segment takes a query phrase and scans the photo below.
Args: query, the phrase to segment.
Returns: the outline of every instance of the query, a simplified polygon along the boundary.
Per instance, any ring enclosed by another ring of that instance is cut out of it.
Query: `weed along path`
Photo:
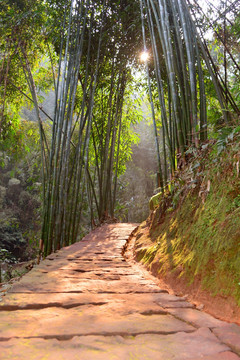
[[[223,322],[197,310],[183,298],[168,294],[157,285],[157,281],[138,265],[124,258],[123,250],[131,233],[137,225],[134,224],[110,224],[95,230],[85,237],[82,241],[49,256],[38,266],[33,269],[12,287],[0,303],[0,359],[22,360],[20,359],[35,360],[41,359],[48,360],[134,360],[168,360],[172,359],[181,360],[189,359],[194,360],[240,360],[240,328],[236,325]]]

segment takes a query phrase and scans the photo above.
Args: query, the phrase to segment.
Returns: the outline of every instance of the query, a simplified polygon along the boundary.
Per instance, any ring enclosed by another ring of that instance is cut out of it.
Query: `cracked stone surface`
[[[236,360],[240,358],[235,354],[232,352],[222,352],[224,353],[220,353],[216,356],[217,355],[208,356],[204,356],[200,358],[193,358],[190,360]]]
[[[122,254],[128,239],[137,224],[116,224],[104,226],[90,233],[80,242],[65,248],[47,257],[42,263],[27,274],[17,283],[15,283],[0,303],[0,359],[5,360],[37,359],[51,360],[72,359],[86,360],[110,359],[129,360],[133,359],[180,360],[234,360],[238,359],[240,328],[236,325],[223,322],[195,309],[194,306],[181,297],[169,294],[157,286],[157,280],[136,264],[126,261]]]
[[[220,327],[226,325],[226,322],[216,319],[212,316],[206,313],[199,311],[195,309],[182,309],[177,308],[173,309],[169,309],[169,312],[173,315],[180,319],[189,323],[198,328],[200,327],[204,327],[205,326],[211,328]]]
[[[213,329],[213,331],[221,341],[225,342],[225,343],[230,345],[235,351],[237,353],[240,355],[240,327],[235,324],[228,324],[220,328]]]

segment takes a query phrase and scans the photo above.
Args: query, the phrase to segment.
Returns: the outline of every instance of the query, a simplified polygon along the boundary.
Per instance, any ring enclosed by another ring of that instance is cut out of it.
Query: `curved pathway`
[[[183,298],[168,294],[165,290],[160,289],[153,277],[135,263],[127,261],[122,254],[130,234],[136,226],[135,224],[113,224],[103,226],[90,233],[80,242],[61,250],[47,258],[16,283],[12,287],[0,303],[0,360],[19,360],[23,359],[32,360],[42,359],[47,360],[101,360],[141,360],[186,360],[234,360],[239,359],[240,349],[240,328],[234,324],[228,324],[197,310]]]

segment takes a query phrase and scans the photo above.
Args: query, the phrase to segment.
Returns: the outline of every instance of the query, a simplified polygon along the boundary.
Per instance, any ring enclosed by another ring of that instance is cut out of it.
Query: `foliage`
[[[4,166],[0,170],[0,187],[6,191],[2,196],[0,210],[0,246],[8,251],[8,259],[12,261],[25,261],[36,256],[37,243],[40,235],[41,193],[41,163],[38,126],[34,123],[24,121],[20,121],[20,124],[17,135],[10,147],[2,149],[1,156],[4,162]],[[13,178],[19,179],[19,185],[11,188],[8,182]]]
[[[42,90],[47,91],[50,87],[52,82],[50,73],[51,67],[49,61],[46,61],[47,46],[43,28],[45,21],[47,9],[41,1],[1,1],[1,10],[0,15],[1,19],[0,28],[0,51],[2,55],[0,61],[0,92],[1,96],[0,107],[0,145],[2,150],[14,150],[14,144],[19,142],[19,131],[22,106],[31,104],[33,102],[27,80],[26,75],[26,69],[24,63],[26,60],[26,54],[30,55],[27,61],[34,75],[35,85],[39,93]]]
[[[209,60],[218,81],[219,89],[223,96],[227,112],[228,122],[236,120],[236,115],[240,115],[239,104],[239,97],[237,92],[236,92],[239,87],[239,73],[240,69],[238,60],[239,46],[238,42],[239,36],[239,30],[238,26],[239,22],[239,3],[235,1],[221,1],[216,4],[208,2],[204,9],[198,1],[193,1],[191,7],[192,12],[201,36],[203,42],[207,51]]]
[[[189,11],[196,14],[194,6],[188,7],[186,2],[142,0],[140,7],[137,0],[100,1],[90,0],[52,0],[42,1],[12,0],[0,1],[1,30],[0,41],[0,90],[1,102],[0,147],[3,154],[11,152],[11,157],[26,163],[30,158],[35,164],[26,171],[29,189],[22,195],[20,207],[27,201],[28,192],[41,171],[43,224],[42,237],[45,255],[77,240],[87,213],[92,225],[114,218],[116,205],[122,206],[117,197],[119,176],[123,174],[132,151],[130,145],[138,141],[130,125],[140,120],[139,110],[133,98],[134,84],[131,66],[140,67],[137,59],[140,49],[142,25],[144,45],[152,50],[151,62],[146,66],[149,96],[155,132],[155,137],[158,159],[158,170],[162,189],[169,175],[187,159],[184,153],[191,144],[198,146],[199,141],[205,141],[207,134],[206,114],[208,110],[213,132],[221,122],[221,111],[226,122],[230,107],[237,115],[239,83],[235,81],[237,75],[233,68],[234,60],[227,66],[226,45],[222,51],[218,41],[212,41],[210,53],[205,42],[201,41]],[[30,128],[29,139],[27,144],[21,130],[20,111],[23,104],[34,106],[39,129],[39,136]],[[55,91],[54,117],[45,125],[42,120],[41,95],[49,90]],[[233,54],[238,46],[234,38],[238,31],[238,17],[235,17],[233,30],[221,19],[224,24],[224,38],[228,37]],[[225,70],[225,85],[220,84],[219,74],[211,60],[218,50],[217,65]],[[218,145],[223,147],[230,141],[228,136],[218,139]],[[28,155],[35,146],[34,141],[39,141],[40,146],[31,159]],[[174,204],[181,194],[176,191]],[[7,161],[6,155],[1,163],[2,167]],[[19,153],[25,154],[26,159],[19,157]],[[210,93],[206,102],[206,88]],[[231,120],[237,121],[236,115]],[[203,57],[206,63],[204,68]]]
[[[2,94],[1,115],[1,149],[4,154],[11,152],[11,161],[16,153],[15,161],[22,161],[18,155],[27,153],[31,147],[27,143],[22,147],[21,143],[25,140],[21,133],[20,110],[23,105],[33,104],[36,111],[40,135],[38,139],[40,143],[42,168],[43,206],[43,239],[46,239],[45,253],[56,247],[76,240],[82,212],[86,212],[85,205],[86,197],[90,202],[90,214],[93,222],[96,215],[93,210],[94,204],[100,220],[110,211],[113,218],[118,175],[124,171],[124,165],[131,153],[130,144],[135,139],[133,134],[129,129],[133,118],[130,100],[124,104],[123,98],[126,87],[131,80],[129,62],[134,60],[134,53],[139,50],[140,29],[138,25],[140,21],[138,4],[135,0],[130,2],[120,1],[103,3],[92,1],[27,1],[23,0],[4,3],[1,13],[2,17],[0,46],[3,54],[1,61],[1,88]],[[54,86],[57,95],[51,136],[41,121],[41,91],[46,91]],[[63,231],[54,228],[60,221],[51,221],[55,216],[62,221]],[[96,125],[97,133],[92,132],[93,118]],[[39,154],[38,152],[36,170],[39,175]],[[29,188],[34,174],[28,174]],[[96,182],[96,171],[103,174]],[[65,239],[58,240],[59,232]],[[113,192],[108,196],[109,188]],[[65,109],[62,113],[62,103]],[[119,141],[122,135],[124,140]],[[100,43],[105,43],[101,48]]]
[[[157,3],[149,0],[140,2],[141,4],[142,26],[144,47],[146,50],[146,44],[145,27],[147,26],[149,30],[151,40],[152,52],[154,63],[154,73],[156,81],[158,97],[158,101],[161,109],[161,119],[162,121],[165,179],[163,179],[159,149],[159,143],[151,85],[149,67],[147,62],[146,65],[149,87],[149,93],[153,116],[158,157],[160,179],[162,190],[167,178],[167,169],[166,158],[168,152],[168,158],[172,172],[175,170],[175,160],[176,152],[183,154],[187,147],[191,144],[198,145],[199,140],[203,142],[206,138],[206,102],[205,91],[201,58],[201,48],[196,29],[185,2],[177,3],[171,0],[168,5],[164,0]],[[167,75],[166,80],[162,75],[162,67]],[[168,102],[166,102],[165,93],[166,87],[168,92]],[[165,81],[165,88],[163,85],[163,78]],[[147,25],[144,24],[146,19]],[[164,62],[161,61],[163,56]]]
[[[179,2],[161,0],[158,3],[150,0],[141,0],[141,6],[144,50],[148,48],[149,58],[145,65],[148,79],[148,90],[152,111],[153,122],[155,129],[156,147],[162,191],[169,175],[167,162],[172,172],[176,169],[176,159],[180,158],[191,144],[197,146],[207,138],[207,127],[211,135],[220,126],[237,124],[240,112],[239,107],[239,74],[238,55],[239,51],[238,36],[238,17],[237,10],[239,6],[234,0],[230,4],[223,1],[216,6],[209,2],[205,7],[199,1],[191,0]],[[162,137],[163,161],[161,157],[159,148]],[[159,109],[161,121],[157,121]],[[161,123],[162,135],[158,130]],[[207,5],[208,11],[204,13]]]

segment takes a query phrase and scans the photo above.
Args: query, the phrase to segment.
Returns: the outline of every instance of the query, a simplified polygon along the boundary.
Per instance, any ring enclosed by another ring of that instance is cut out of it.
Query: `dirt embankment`
[[[146,222],[140,226],[136,235],[135,250],[135,258],[143,263],[156,276],[163,282],[168,290],[180,295],[187,295],[187,298],[201,308],[219,318],[240,324],[240,197],[239,192],[240,188],[239,167],[240,150],[239,143],[231,142],[221,154],[217,153],[215,145],[211,144],[205,147],[205,151],[196,153],[186,168],[178,174],[176,180],[171,186],[170,192],[163,197]]]

